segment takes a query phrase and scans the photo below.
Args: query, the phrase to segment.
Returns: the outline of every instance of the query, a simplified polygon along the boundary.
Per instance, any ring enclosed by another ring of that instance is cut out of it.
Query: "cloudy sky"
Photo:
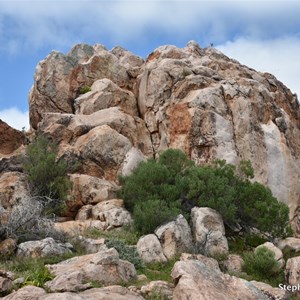
[[[300,0],[289,1],[281,0],[252,1],[238,0],[229,1],[223,0],[176,0],[131,0],[101,0],[96,1],[84,0],[41,0],[37,1],[19,0],[0,0],[0,118],[17,128],[28,127],[28,92],[32,84],[35,67],[53,48],[66,54],[74,44],[85,42],[90,44],[101,43],[109,49],[119,44],[144,58],[157,47],[164,44],[172,44],[183,48],[189,40],[195,40],[204,48],[211,43],[227,55],[255,69],[272,73],[295,93],[300,94]]]

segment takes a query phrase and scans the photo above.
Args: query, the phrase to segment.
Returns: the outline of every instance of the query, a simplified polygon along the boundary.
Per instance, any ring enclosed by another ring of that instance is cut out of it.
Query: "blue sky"
[[[272,73],[300,97],[300,0],[289,1],[279,0],[254,0],[250,1],[240,0],[227,1],[223,0],[202,1],[172,0],[161,1],[157,0],[116,1],[112,0],[93,1],[87,0],[50,0],[28,1],[0,0],[0,118],[17,128],[28,127],[28,93],[33,81],[34,70],[38,62],[54,49],[66,53],[74,45],[82,42],[91,44],[100,43],[110,49],[119,44],[144,58],[157,47],[166,44],[172,44],[183,48],[190,39],[196,40],[203,48],[211,43],[230,57],[258,70]]]

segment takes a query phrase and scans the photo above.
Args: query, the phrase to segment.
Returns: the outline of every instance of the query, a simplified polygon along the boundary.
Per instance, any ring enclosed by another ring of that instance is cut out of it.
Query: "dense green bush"
[[[134,208],[133,212],[135,229],[139,232],[144,234],[153,232],[158,226],[167,221],[174,219],[177,215],[181,213],[180,205],[179,201],[176,201],[168,203],[165,201],[157,199],[150,199],[145,201],[137,203]]]
[[[160,155],[157,161],[153,159],[140,163],[130,176],[119,178],[122,185],[120,196],[124,199],[126,207],[132,212],[137,230],[143,234],[152,232],[155,227],[180,213],[188,214],[193,206],[210,207],[219,211],[227,225],[233,225],[238,223],[243,227],[255,227],[274,236],[283,236],[291,233],[288,229],[288,207],[284,203],[278,202],[269,189],[256,182],[253,183],[249,180],[255,176],[250,161],[241,161],[238,168],[219,159],[210,165],[196,166],[180,150],[170,149]]]
[[[244,263],[243,270],[254,279],[260,281],[267,281],[273,278],[273,282],[278,276],[280,278],[279,281],[282,279],[280,275],[281,271],[280,266],[276,259],[275,260],[275,255],[272,251],[265,247],[259,247],[256,252],[249,252],[244,255]]]
[[[52,201],[46,200],[49,209],[54,212],[59,212],[61,209],[71,187],[71,182],[68,178],[67,173],[67,163],[63,160],[57,160],[57,145],[44,137],[40,136],[35,139],[27,148],[26,156],[24,162],[24,170],[27,175],[28,173],[28,178],[33,195],[45,197],[44,199],[50,199]]]

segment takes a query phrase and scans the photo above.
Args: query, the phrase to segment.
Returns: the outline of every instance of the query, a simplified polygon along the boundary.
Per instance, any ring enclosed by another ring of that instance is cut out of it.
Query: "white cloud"
[[[273,74],[289,88],[290,88],[293,93],[297,93],[299,101],[300,99],[300,62],[299,58],[300,48],[300,37],[284,37],[270,40],[255,40],[247,38],[241,38],[231,42],[227,42],[224,44],[216,47],[228,56],[236,59],[242,63],[259,71]]]
[[[5,109],[0,111],[0,119],[2,120],[12,127],[16,128],[14,129],[22,130],[24,126],[26,130],[28,130],[30,126],[29,125],[29,115],[28,111],[24,112],[21,111],[17,108],[13,107],[11,108]]]
[[[215,44],[226,41],[229,37],[246,35],[254,37],[264,37],[280,35],[288,31],[295,33],[300,27],[300,19],[298,15],[300,8],[300,1],[282,1],[278,0],[256,1],[245,1],[241,0],[229,1],[214,0],[210,1],[174,1],[143,0],[101,1],[78,0],[74,1],[4,1],[0,1],[0,49],[7,49],[6,45],[10,45],[12,51],[31,49],[38,47],[54,47],[69,46],[81,40],[97,39],[100,44],[104,40],[109,40],[113,43],[136,42],[154,39],[163,34],[174,39],[187,35],[199,37],[203,43],[213,42]]]

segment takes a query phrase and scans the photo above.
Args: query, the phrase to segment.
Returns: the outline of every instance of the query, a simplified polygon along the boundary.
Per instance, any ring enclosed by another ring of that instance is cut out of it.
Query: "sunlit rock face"
[[[66,55],[56,52],[49,54],[36,68],[35,81],[30,94],[30,122],[33,129],[54,137],[60,142],[60,155],[71,160],[82,160],[82,173],[114,181],[119,174],[129,174],[139,161],[155,156],[167,148],[179,148],[198,164],[209,162],[217,158],[236,164],[242,159],[250,160],[255,170],[255,180],[268,185],[276,197],[289,205],[295,228],[300,232],[300,221],[295,214],[298,210],[300,190],[299,180],[300,174],[300,118],[298,98],[271,74],[258,72],[226,56],[213,48],[202,48],[192,40],[183,49],[168,45],[157,48],[145,60],[118,46],[110,51],[100,45],[90,46],[82,44],[76,46]],[[83,86],[89,86],[92,90],[81,96],[80,91]]]

